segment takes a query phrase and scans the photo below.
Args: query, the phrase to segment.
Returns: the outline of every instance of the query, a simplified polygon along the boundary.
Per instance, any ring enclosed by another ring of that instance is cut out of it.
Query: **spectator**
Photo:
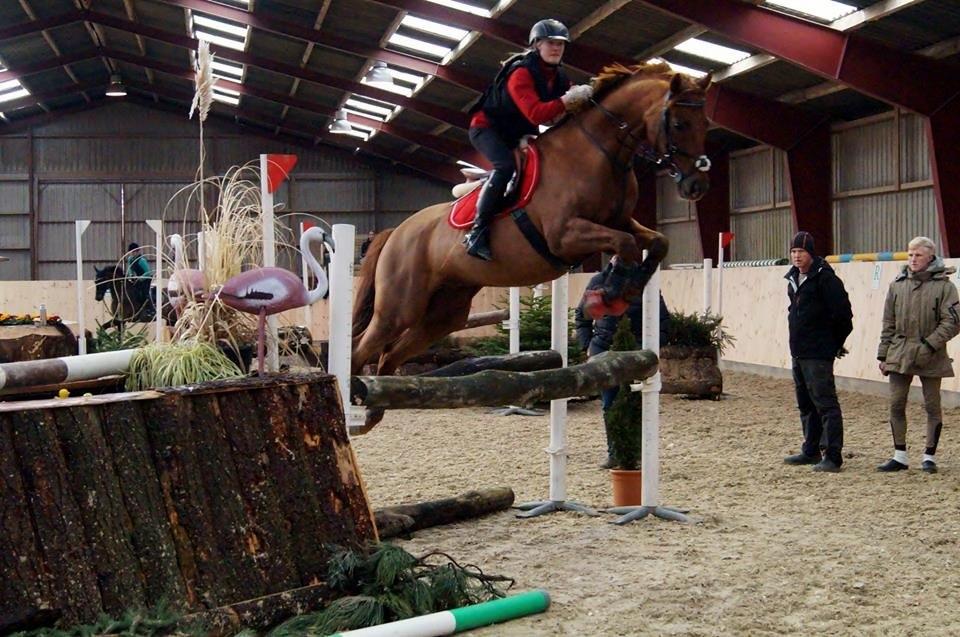
[[[957,269],[945,265],[935,254],[935,246],[929,238],[920,236],[909,241],[907,265],[890,285],[885,302],[878,356],[880,371],[889,378],[890,396],[890,422],[895,453],[892,458],[876,468],[883,473],[908,469],[906,446],[906,403],[913,376],[919,376],[922,387],[924,407],[927,415],[926,444],[921,469],[929,474],[938,472],[935,457],[942,427],[942,416],[940,390],[942,378],[954,376],[952,361],[946,351],[946,343],[960,332],[960,302],[956,288],[950,278]]]
[[[585,297],[583,297],[575,311],[575,328],[577,341],[581,349],[591,357],[609,350],[619,322],[622,317],[608,315],[594,321],[585,312]],[[629,305],[625,313],[630,321],[631,329],[639,347],[642,341],[642,296],[637,296]],[[593,276],[587,284],[586,291],[602,288],[608,274],[616,266],[617,258],[615,255],[604,270]],[[661,294],[660,299],[660,339],[661,345],[665,344],[669,312]],[[615,386],[601,391],[601,401],[602,409],[605,413],[614,402],[619,388]],[[607,459],[601,464],[601,468],[612,468],[612,460],[610,450],[609,436],[607,436]]]
[[[829,264],[815,254],[813,236],[801,230],[792,239],[790,254],[793,265],[785,277],[788,281],[789,313],[789,340],[797,401],[803,428],[804,440],[800,453],[786,457],[783,462],[792,465],[814,465],[813,471],[839,472],[842,465],[843,427],[842,414],[836,393],[833,368],[835,359],[847,354],[842,345],[852,330],[852,310],[844,286]]]
[[[360,251],[360,259],[362,260],[365,256],[370,246],[375,235],[374,231],[372,230],[368,232],[367,236],[361,244]]]

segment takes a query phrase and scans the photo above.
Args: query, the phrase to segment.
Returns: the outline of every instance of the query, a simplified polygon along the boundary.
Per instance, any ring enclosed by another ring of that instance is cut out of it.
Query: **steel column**
[[[718,147],[707,147],[707,153],[711,160],[710,181],[710,188],[704,197],[696,203],[696,215],[703,258],[718,262],[718,247],[716,239],[719,233],[730,230],[729,155],[727,151]]]

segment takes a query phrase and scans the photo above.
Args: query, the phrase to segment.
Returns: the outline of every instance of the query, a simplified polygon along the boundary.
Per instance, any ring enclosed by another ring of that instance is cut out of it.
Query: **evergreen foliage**
[[[616,398],[604,415],[613,466],[623,470],[635,470],[640,469],[642,447],[642,397],[640,392],[632,392],[629,382],[620,385]],[[625,316],[619,321],[610,351],[629,351],[636,350],[638,346],[632,332],[629,318]]]
[[[207,635],[207,631],[199,626],[186,627],[178,625],[182,616],[168,608],[166,604],[161,602],[157,607],[147,610],[129,610],[118,619],[102,616],[93,624],[64,628],[46,628],[12,633],[9,637],[90,637],[98,635],[122,635],[132,637],[179,636],[188,637]]]
[[[530,295],[520,297],[520,351],[543,351],[551,349],[551,315],[552,297],[547,295],[536,297]],[[504,355],[509,353],[509,330],[499,322],[495,326],[498,336],[479,338],[471,342],[468,348],[474,356],[485,356]],[[574,364],[582,359],[584,355],[579,349],[572,329],[574,324],[573,310],[568,310],[568,363]]]
[[[721,316],[705,313],[701,314],[693,313],[688,315],[682,312],[670,312],[667,327],[667,337],[664,345],[694,347],[709,347],[716,348],[720,354],[735,341],[734,337],[723,329]]]

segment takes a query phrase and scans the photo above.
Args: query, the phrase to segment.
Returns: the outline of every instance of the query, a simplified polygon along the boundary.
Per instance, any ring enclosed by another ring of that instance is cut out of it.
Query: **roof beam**
[[[571,38],[573,40],[579,39],[584,33],[609,17],[631,2],[633,0],[608,0],[569,29]]]
[[[279,34],[313,43],[320,46],[345,52],[365,58],[375,58],[411,70],[436,76],[453,83],[480,92],[486,88],[486,80],[462,71],[425,60],[411,55],[379,48],[367,47],[352,41],[302,25],[265,17],[208,0],[159,0],[163,3],[201,12],[268,32]]]
[[[673,49],[679,44],[691,38],[696,37],[706,32],[706,29],[698,25],[691,25],[666,38],[657,42],[633,56],[637,60],[643,61],[654,57],[658,57]]]
[[[87,83],[77,84],[66,86],[62,86],[40,92],[35,92],[21,98],[7,102],[0,103],[0,108],[6,115],[16,110],[32,106],[40,106],[44,101],[52,99],[76,94],[80,94],[88,103],[90,99],[86,94],[87,91],[103,90],[107,86],[101,82],[89,82]]]
[[[4,122],[0,121],[0,135],[7,135],[36,126],[45,124],[57,119],[65,115],[81,112],[94,109],[109,103],[106,97],[90,101],[73,106],[55,109],[51,111],[29,117],[8,122]]]
[[[27,75],[44,71],[74,63],[78,61],[99,57],[100,53],[94,49],[87,49],[64,56],[47,58],[28,64],[11,67],[4,71],[0,71],[0,83],[12,79],[18,79]]]
[[[408,108],[443,122],[466,129],[469,123],[469,116],[463,112],[433,104],[417,98],[408,98],[398,94],[355,81],[329,75],[292,65],[211,44],[210,49],[219,59],[232,61],[238,64],[245,64],[330,87],[338,90],[351,92]],[[173,33],[96,12],[89,12],[86,17],[89,21],[113,28],[124,30],[191,50],[196,50],[199,41],[191,37]]]
[[[78,10],[74,10],[61,14],[1,28],[0,29],[0,41],[9,39],[73,23],[82,19],[82,11]]]
[[[960,92],[960,78],[953,68],[919,56],[899,51],[853,33],[843,33],[828,27],[735,0],[640,0],[648,5],[704,26],[728,38],[758,48],[828,79],[833,79],[890,104],[927,115],[937,111]]]

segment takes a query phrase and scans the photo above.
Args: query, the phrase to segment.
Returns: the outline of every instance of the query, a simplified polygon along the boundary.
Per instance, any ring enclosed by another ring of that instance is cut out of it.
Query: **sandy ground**
[[[782,456],[797,451],[801,438],[791,382],[742,374],[726,374],[726,399],[714,402],[663,396],[661,434],[661,504],[687,508],[701,521],[694,525],[648,519],[622,527],[608,523],[614,516],[595,518],[564,512],[522,521],[508,511],[454,526],[422,531],[401,544],[414,553],[437,549],[518,581],[515,590],[546,588],[554,601],[548,613],[476,631],[477,635],[748,635],[833,633],[863,635],[960,635],[960,552],[958,423],[960,410],[947,410],[937,476],[918,471],[924,429],[918,405],[910,404],[908,439],[912,468],[889,476],[873,469],[891,453],[885,399],[841,392],[846,428],[845,466],[841,474],[815,474],[809,468],[784,466]],[[478,409],[453,411],[392,411],[373,432],[354,441],[374,507],[450,496],[472,489],[497,486],[513,487],[518,502],[545,499],[548,490],[547,417],[496,417]],[[610,506],[609,476],[597,466],[604,454],[599,402],[571,403],[568,430],[568,499],[597,507]]]

